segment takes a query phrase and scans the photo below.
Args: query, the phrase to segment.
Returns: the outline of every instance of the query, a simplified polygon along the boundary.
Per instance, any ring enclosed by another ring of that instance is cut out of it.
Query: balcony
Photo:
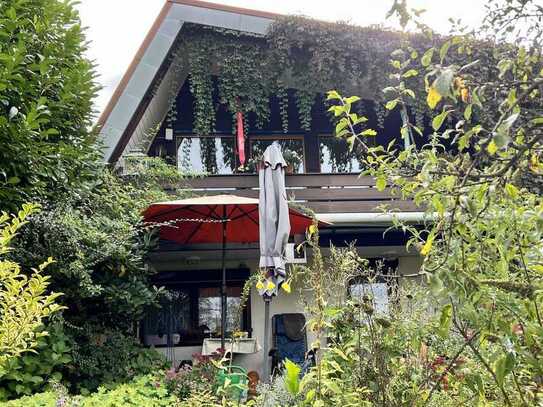
[[[309,208],[318,214],[337,213],[378,213],[382,211],[381,207],[385,204],[390,211],[411,212],[421,211],[413,202],[399,199],[391,194],[390,190],[379,191],[375,186],[375,180],[371,177],[361,177],[356,174],[339,174],[307,173],[307,174],[286,175],[286,187],[289,200]],[[191,191],[199,195],[231,194],[248,197],[258,198],[258,175],[250,174],[241,174],[237,175],[216,175],[190,179],[185,182],[181,189]]]

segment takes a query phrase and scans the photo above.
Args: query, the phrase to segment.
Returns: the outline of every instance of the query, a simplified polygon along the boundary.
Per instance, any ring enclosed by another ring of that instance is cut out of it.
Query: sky
[[[97,63],[98,81],[102,88],[95,102],[95,109],[99,113],[104,109],[117,85],[166,0],[81,0],[78,6],[83,24],[87,29],[87,38],[90,42],[89,57]],[[214,2],[229,5],[287,14],[300,14],[329,21],[347,21],[360,25],[385,24],[385,16],[393,1],[389,0],[342,0],[338,2],[317,0],[214,0]],[[470,27],[474,27],[483,19],[485,0],[408,0],[408,4],[414,8],[427,10],[423,15],[423,22],[437,31],[446,33],[450,27],[449,18],[461,18],[463,23]],[[387,21],[385,25],[396,27],[395,21]]]

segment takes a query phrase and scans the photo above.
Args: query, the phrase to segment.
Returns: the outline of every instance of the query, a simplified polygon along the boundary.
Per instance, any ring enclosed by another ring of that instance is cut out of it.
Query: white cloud
[[[99,83],[103,87],[95,103],[96,109],[101,113],[166,0],[82,0],[79,6],[83,25],[88,27],[87,38],[91,41],[89,55],[96,62],[99,75]],[[383,24],[386,14],[393,0],[345,0],[338,2],[307,0],[283,1],[271,0],[215,0],[224,4],[286,14],[301,14],[320,19],[331,21],[343,20],[362,25]],[[446,32],[449,26],[448,18],[461,18],[466,25],[475,26],[483,17],[485,0],[457,0],[453,1],[433,0],[411,0],[407,3],[413,7],[426,9],[424,20],[426,24],[439,31]]]

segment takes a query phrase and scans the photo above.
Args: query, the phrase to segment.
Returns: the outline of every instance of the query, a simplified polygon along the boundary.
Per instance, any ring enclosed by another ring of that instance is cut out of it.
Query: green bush
[[[2,102],[0,109],[0,209],[13,211],[23,203],[40,199],[55,198],[81,184],[83,179],[93,179],[98,163],[95,143],[96,137],[89,132],[93,117],[92,100],[96,93],[92,63],[84,55],[87,45],[77,12],[72,2],[55,0],[2,0],[0,10],[0,55],[0,98]]]
[[[3,404],[7,407],[57,407],[58,393],[51,391],[47,391],[49,392],[40,393],[30,396],[25,396],[16,400],[13,400]]]
[[[83,334],[76,337],[72,345],[73,364],[69,366],[67,374],[72,384],[72,390],[85,393],[96,390],[99,386],[104,385],[110,387],[116,384],[126,382],[136,377],[161,370],[167,368],[167,362],[164,356],[151,348],[145,348],[134,338],[118,330],[89,331],[96,327],[90,324]]]
[[[158,407],[163,406],[172,406],[176,405],[176,398],[168,394],[168,390],[162,385],[156,379],[153,375],[148,375],[137,378],[129,383],[123,384],[111,389],[103,387],[99,388],[98,391],[88,396],[69,396],[63,388],[54,388],[56,390],[30,396],[23,397],[6,403],[6,407],[91,407],[135,406],[154,406]]]
[[[8,360],[0,374],[0,400],[4,400],[41,391],[50,380],[61,381],[62,377],[61,371],[63,366],[71,361],[68,339],[63,333],[61,327],[57,326],[51,326],[47,328],[49,335],[39,337],[37,344],[35,348],[35,352],[27,352],[16,358]]]
[[[167,389],[152,375],[148,375],[136,379],[130,383],[121,385],[112,390],[102,387],[95,393],[83,399],[81,405],[83,407],[132,406],[173,406],[177,400],[174,396],[170,395]]]

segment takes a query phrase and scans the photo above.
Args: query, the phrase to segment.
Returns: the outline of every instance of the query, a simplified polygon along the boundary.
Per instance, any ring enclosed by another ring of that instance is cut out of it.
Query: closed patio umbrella
[[[259,210],[260,232],[260,267],[267,270],[267,279],[272,282],[272,289],[268,289],[268,284],[264,284],[264,289],[260,290],[265,304],[264,367],[264,381],[269,382],[269,356],[270,304],[271,300],[286,277],[285,260],[285,251],[291,229],[291,225],[285,183],[285,168],[287,167],[278,142],[273,142],[265,151],[262,158],[262,165],[259,171],[259,197],[260,203]]]
[[[155,225],[160,228],[160,238],[182,244],[220,243],[222,250],[221,320],[221,345],[224,349],[226,326],[226,267],[225,260],[227,243],[254,243],[259,241],[259,200],[232,195],[218,195],[155,203],[149,206],[143,213],[144,219],[147,225]],[[302,234],[312,224],[313,220],[295,209],[288,209],[288,216],[290,224],[290,234]]]

